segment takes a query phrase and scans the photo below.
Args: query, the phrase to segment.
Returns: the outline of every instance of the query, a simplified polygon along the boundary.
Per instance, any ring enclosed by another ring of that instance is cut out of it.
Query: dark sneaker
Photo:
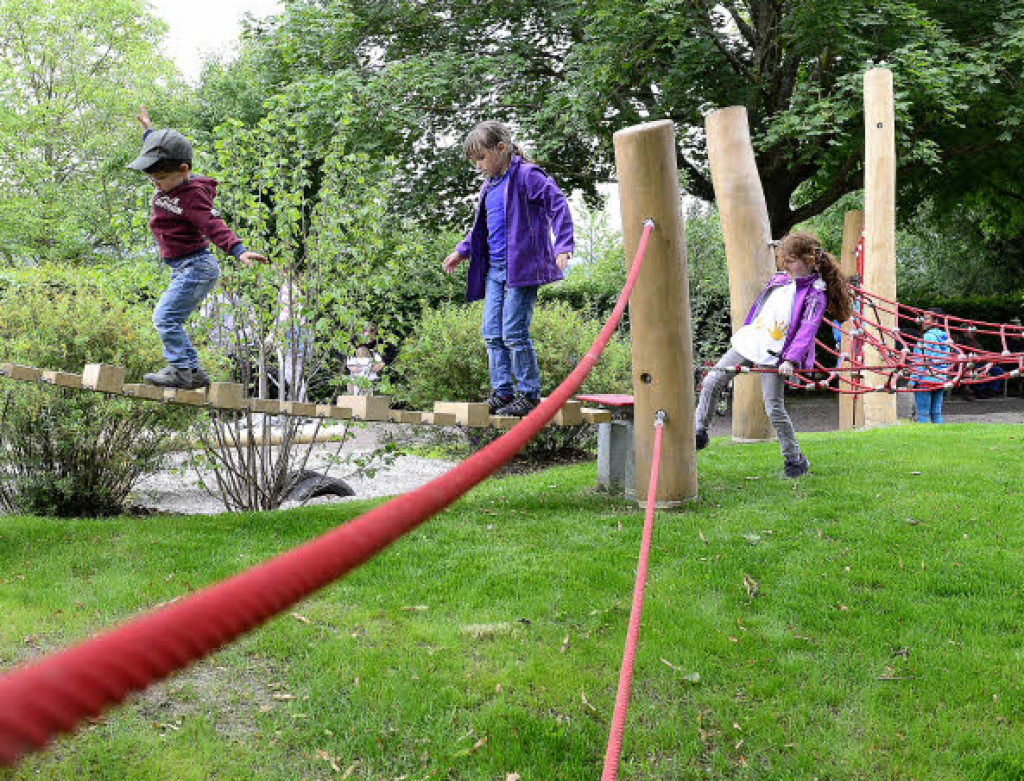
[[[807,474],[809,470],[809,461],[802,453],[798,459],[786,459],[784,462],[784,473],[787,478],[797,478]]]
[[[698,428],[695,436],[696,450],[701,450],[708,446],[709,442],[709,436],[707,430]]]
[[[521,393],[516,393],[512,400],[504,406],[499,408],[495,414],[505,416],[523,417],[539,405],[539,398],[531,397]]]
[[[513,398],[512,394],[506,395],[500,395],[492,391],[490,395],[487,399],[489,414],[497,414],[499,409],[506,406],[512,402]]]
[[[162,387],[185,389],[198,389],[206,387],[211,383],[207,374],[202,368],[185,368],[168,366],[158,372],[144,374],[144,381],[150,384]]]

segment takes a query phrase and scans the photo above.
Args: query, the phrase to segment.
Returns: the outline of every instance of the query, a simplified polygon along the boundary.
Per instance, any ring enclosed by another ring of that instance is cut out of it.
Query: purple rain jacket
[[[574,251],[573,224],[567,200],[556,184],[542,169],[513,155],[505,191],[505,206],[507,241],[507,284],[511,287],[539,286],[563,279],[563,275],[555,263],[556,254]],[[489,259],[487,240],[486,211],[484,207],[485,183],[479,196],[474,223],[466,238],[456,246],[456,252],[470,261],[467,280],[466,301],[484,299]],[[555,237],[554,246],[551,241],[552,230]]]
[[[815,337],[824,315],[827,303],[826,286],[819,274],[815,273],[807,276],[795,278],[796,290],[791,317],[791,324],[780,354],[779,362],[790,361],[796,369],[808,369],[813,366],[815,355]],[[748,314],[744,325],[750,324],[761,310],[769,294],[774,290],[791,282],[787,273],[776,273],[757,297]],[[798,327],[794,328],[792,324],[798,322]]]

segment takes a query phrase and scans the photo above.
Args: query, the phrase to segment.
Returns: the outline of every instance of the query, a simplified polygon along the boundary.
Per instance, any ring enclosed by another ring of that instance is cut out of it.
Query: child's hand
[[[466,259],[455,251],[445,258],[442,265],[444,272],[449,274],[453,273],[458,265]]]
[[[557,255],[556,260],[556,264],[560,271],[564,272],[568,265],[571,258],[571,253],[567,252],[564,252]]]
[[[144,130],[152,130],[152,125],[146,108],[144,105],[140,105],[139,111],[136,117],[140,124]]]
[[[251,267],[254,261],[265,263],[269,263],[269,259],[264,255],[250,251],[247,251],[240,254],[238,258],[243,265]]]
[[[792,375],[794,371],[794,367],[791,361],[786,360],[781,362],[778,366],[777,370],[779,375],[786,377],[788,377]]]

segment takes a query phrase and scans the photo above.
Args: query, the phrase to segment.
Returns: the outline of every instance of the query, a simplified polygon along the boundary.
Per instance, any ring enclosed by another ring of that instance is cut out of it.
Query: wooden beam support
[[[451,402],[438,401],[434,403],[434,413],[448,413],[453,414],[458,425],[470,427],[486,427],[489,423],[489,412],[487,403]]]
[[[87,364],[84,368],[82,378],[82,388],[112,394],[121,394],[126,372],[124,367],[95,363],[97,364]]]
[[[337,397],[337,405],[351,409],[355,419],[370,421],[386,421],[388,417],[388,410],[391,400],[390,396],[346,396]]]

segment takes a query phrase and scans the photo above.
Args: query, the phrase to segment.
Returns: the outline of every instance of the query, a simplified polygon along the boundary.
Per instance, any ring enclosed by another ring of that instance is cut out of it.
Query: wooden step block
[[[163,400],[164,396],[164,388],[147,383],[142,383],[136,384],[124,384],[122,387],[122,393],[126,396],[142,399],[151,400]]]
[[[168,402],[193,406],[206,406],[208,402],[207,399],[207,393],[205,389],[191,390],[176,388],[163,388],[163,399]]]
[[[391,400],[391,396],[338,396],[336,405],[352,409],[353,418],[370,421],[386,421],[388,417],[388,410]]]
[[[41,377],[41,370],[31,367],[10,363],[0,364],[0,374],[8,377],[13,380],[33,382],[39,381]]]
[[[581,408],[581,416],[584,422],[592,424],[607,423],[612,421],[612,415],[609,410],[597,408]]]
[[[82,379],[81,375],[51,370],[44,370],[41,377],[43,382],[59,387],[79,389],[82,388]]]
[[[569,400],[555,415],[553,421],[556,426],[569,426],[580,425],[584,423],[581,411],[581,402]]]
[[[113,394],[121,393],[126,371],[124,367],[102,364],[88,364],[84,368],[83,373],[82,388]]]
[[[489,425],[496,428],[503,429],[509,429],[516,425],[521,419],[517,417],[513,416],[489,415]]]
[[[244,405],[244,388],[240,383],[214,382],[208,387],[207,397],[210,404],[217,408],[235,410],[242,409]]]
[[[256,398],[249,398],[244,401],[246,407],[253,412],[268,414],[280,414],[280,402],[275,400]]]
[[[434,403],[434,412],[455,414],[456,424],[471,427],[486,427],[489,423],[489,412],[487,403],[445,402],[439,401]]]
[[[317,405],[314,403],[294,401],[284,401],[280,403],[281,414],[302,417],[317,417]]]
[[[326,404],[318,404],[316,407],[316,417],[328,418],[338,420],[349,420],[352,416],[352,410],[348,408]]]
[[[456,425],[456,417],[453,413],[441,412],[421,412],[421,422],[425,424],[440,426],[449,426]]]
[[[388,420],[394,422],[406,424],[417,424],[422,422],[422,413],[417,411],[388,409]]]

